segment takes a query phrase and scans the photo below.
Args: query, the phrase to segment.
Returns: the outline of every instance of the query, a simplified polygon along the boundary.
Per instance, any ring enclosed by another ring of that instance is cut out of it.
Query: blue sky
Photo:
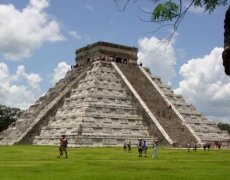
[[[138,55],[139,60],[146,66],[150,68],[153,75],[160,76],[165,84],[171,85],[175,92],[183,95],[187,102],[192,103],[196,108],[210,119],[214,121],[230,122],[230,114],[229,110],[230,104],[230,80],[224,73],[221,56],[223,49],[223,35],[224,31],[223,26],[224,18],[227,7],[219,7],[211,14],[204,14],[202,8],[191,9],[185,17],[174,37],[167,46],[161,42],[167,38],[172,30],[171,27],[162,28],[156,32],[155,31],[159,26],[155,24],[141,21],[139,17],[149,21],[150,16],[139,9],[150,11],[153,7],[151,0],[136,1],[136,3],[131,2],[126,8],[124,12],[118,10],[122,8],[124,0],[120,0],[118,6],[111,0],[70,0],[66,1],[50,0],[1,0],[0,5],[0,104],[3,104],[14,107],[27,108],[59,80],[74,63],[75,55],[75,50],[89,44],[99,41],[104,41],[138,47],[139,50]],[[183,1],[186,5],[187,1]]]

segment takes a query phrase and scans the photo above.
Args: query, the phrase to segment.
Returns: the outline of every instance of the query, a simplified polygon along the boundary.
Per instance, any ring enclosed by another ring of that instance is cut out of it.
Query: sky
[[[159,76],[165,84],[170,85],[175,93],[183,95],[187,103],[194,105],[198,111],[202,113],[210,120],[217,122],[221,122],[230,123],[230,77],[225,75],[221,56],[223,49],[224,17],[228,6],[219,6],[212,14],[204,13],[204,9],[200,8],[191,8],[184,18],[171,41],[163,44],[172,32],[172,26],[164,26],[159,29],[159,24],[148,22],[152,16],[148,13],[154,8],[151,0],[131,1],[122,12],[125,0],[120,0],[118,4],[114,3],[114,0],[70,0],[66,1],[56,0],[0,0],[0,104],[25,109],[31,105],[60,79],[64,77],[66,73],[75,62],[75,51],[79,48],[100,41],[104,41],[138,48],[138,62],[142,62],[144,66],[149,67],[153,76]]]

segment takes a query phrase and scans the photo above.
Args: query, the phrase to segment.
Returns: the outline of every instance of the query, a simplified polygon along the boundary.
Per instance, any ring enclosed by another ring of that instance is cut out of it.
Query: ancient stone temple
[[[76,63],[67,73],[65,77],[61,80],[43,96],[38,99],[17,121],[1,134],[0,144],[27,144],[25,143],[40,145],[58,145],[60,135],[64,134],[68,137],[69,146],[120,146],[127,142],[131,141],[132,144],[136,144],[139,138],[146,139],[150,145],[156,138],[162,144],[177,147],[185,147],[189,143],[197,143],[199,144],[216,141],[221,142],[225,146],[229,146],[230,138],[228,133],[219,129],[216,124],[208,120],[191,105],[186,103],[182,96],[174,94],[171,88],[163,84],[159,77],[152,76],[148,68],[137,65],[137,48],[103,42],[96,43],[76,50]]]

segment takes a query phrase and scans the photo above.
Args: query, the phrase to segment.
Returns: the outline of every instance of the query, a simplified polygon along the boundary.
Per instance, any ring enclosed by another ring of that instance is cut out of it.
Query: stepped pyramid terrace
[[[25,111],[19,119],[6,130],[0,134],[0,145],[24,144],[47,145],[59,145],[59,139],[60,135],[65,134],[68,140],[69,146],[75,147],[82,146],[122,146],[125,142],[135,144],[139,138],[145,139],[150,144],[157,139],[161,145],[166,145],[174,147],[186,147],[188,143],[193,144],[195,143],[200,144],[206,143],[221,142],[223,147],[230,147],[230,137],[227,131],[220,130],[215,123],[208,120],[190,104],[186,103],[182,96],[174,94],[170,86],[164,85],[159,77],[152,76],[148,68],[137,65],[137,48],[104,42],[98,42],[76,50],[76,62],[63,78],[43,96],[38,99],[29,109]]]

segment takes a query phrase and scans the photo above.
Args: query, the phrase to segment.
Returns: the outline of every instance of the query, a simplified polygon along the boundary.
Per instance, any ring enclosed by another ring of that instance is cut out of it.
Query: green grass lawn
[[[109,179],[171,179],[221,179],[219,180],[230,179],[230,150],[212,150],[204,152],[203,150],[199,150],[196,152],[184,150],[161,148],[158,151],[158,159],[151,158],[152,149],[149,147],[148,157],[138,158],[137,148],[133,148],[133,152],[131,153],[124,152],[122,148],[68,148],[69,158],[55,158],[58,154],[58,147],[24,145],[19,145],[17,146],[0,146],[0,179],[3,180],[7,179],[14,180],[25,180],[27,179],[34,180],[38,179],[45,180],[85,179],[96,180]]]

